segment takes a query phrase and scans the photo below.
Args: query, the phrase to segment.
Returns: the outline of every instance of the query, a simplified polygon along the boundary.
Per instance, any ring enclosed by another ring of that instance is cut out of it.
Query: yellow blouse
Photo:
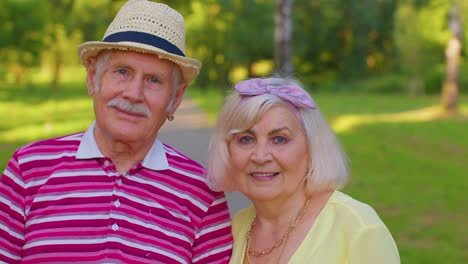
[[[335,191],[332,195],[299,247],[289,261],[290,264],[320,263],[327,264],[391,264],[400,263],[399,252],[389,231],[377,214],[369,205],[362,203],[339,191]],[[232,230],[234,238],[233,254],[229,263],[238,264],[243,262],[246,244],[246,235],[255,214],[255,209],[251,206],[237,213],[232,222]]]

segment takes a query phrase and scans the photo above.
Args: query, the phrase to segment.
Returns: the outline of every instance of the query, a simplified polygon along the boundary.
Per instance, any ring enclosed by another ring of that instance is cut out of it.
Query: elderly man
[[[156,135],[166,119],[171,121],[188,85],[197,75],[202,63],[185,56],[185,26],[183,18],[178,12],[165,5],[143,0],[130,0],[123,6],[109,26],[102,41],[86,42],[79,47],[80,59],[86,68],[88,93],[94,97],[95,120],[86,132],[32,143],[17,150],[0,178],[0,263],[228,263],[232,248],[230,218],[224,193],[212,192],[206,185],[203,167],[171,147],[160,142]]]

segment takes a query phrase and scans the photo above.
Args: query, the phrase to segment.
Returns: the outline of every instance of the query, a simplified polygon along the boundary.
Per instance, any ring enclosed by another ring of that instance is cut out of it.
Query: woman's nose
[[[252,155],[252,160],[258,163],[264,163],[272,160],[272,156],[271,152],[270,147],[268,144],[264,143],[259,143],[255,145]]]

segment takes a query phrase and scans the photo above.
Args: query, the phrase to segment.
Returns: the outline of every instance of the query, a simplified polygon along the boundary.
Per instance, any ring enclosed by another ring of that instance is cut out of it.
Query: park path
[[[161,141],[170,145],[197,161],[206,167],[207,161],[208,147],[210,135],[212,134],[214,124],[211,124],[207,115],[203,111],[193,100],[185,96],[179,108],[174,115],[175,119],[171,122],[166,121],[163,127],[160,131],[158,135]],[[250,202],[240,193],[227,194],[228,203],[231,215],[250,204]]]

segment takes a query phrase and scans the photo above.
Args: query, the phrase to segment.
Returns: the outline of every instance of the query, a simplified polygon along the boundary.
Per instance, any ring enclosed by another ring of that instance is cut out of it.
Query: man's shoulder
[[[22,146],[15,152],[18,154],[25,154],[38,151],[39,152],[48,152],[63,151],[67,149],[71,150],[72,149],[77,149],[80,143],[83,136],[84,132],[78,132],[72,134],[64,135],[46,139],[38,140]]]
[[[166,156],[170,165],[178,167],[182,166],[184,167],[188,166],[198,172],[202,174],[206,173],[205,172],[205,169],[203,165],[186,155],[172,146],[169,145],[164,143],[163,145],[166,153]]]

